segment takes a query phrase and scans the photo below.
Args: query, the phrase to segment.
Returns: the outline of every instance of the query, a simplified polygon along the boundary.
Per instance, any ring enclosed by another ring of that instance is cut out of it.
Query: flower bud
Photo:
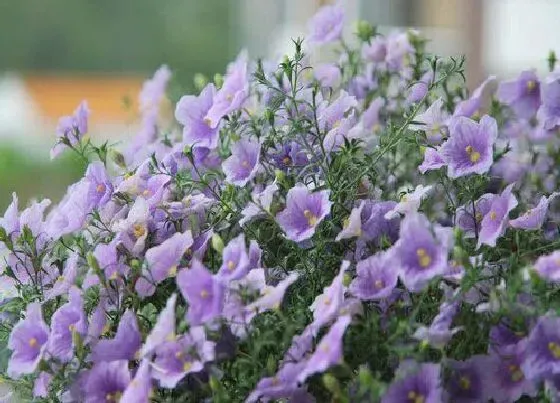
[[[220,89],[222,86],[224,82],[224,79],[222,75],[220,74],[215,74],[213,80],[216,87],[216,88]]]
[[[326,389],[330,391],[332,394],[336,395],[340,394],[340,386],[338,380],[332,374],[328,373],[327,373],[322,376],[322,381]]]
[[[375,31],[374,27],[366,21],[362,20],[361,20],[357,22],[356,27],[356,32],[358,37],[364,42],[366,42],[374,35]]]
[[[126,168],[126,162],[124,157],[123,154],[116,150],[112,148],[109,151],[109,158],[117,165],[122,168]]]
[[[202,74],[201,73],[197,73],[194,75],[193,82],[194,80],[194,85],[197,91],[201,91],[207,84],[208,83],[208,79]]]
[[[215,233],[214,233],[211,240],[212,248],[220,254],[222,254],[222,252],[224,248],[224,244],[222,239],[219,234]]]

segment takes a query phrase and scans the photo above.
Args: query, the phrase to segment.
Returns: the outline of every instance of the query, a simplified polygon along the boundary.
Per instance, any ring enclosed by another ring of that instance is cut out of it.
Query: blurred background
[[[227,63],[245,46],[253,57],[281,55],[291,50],[290,37],[305,36],[307,19],[322,5],[330,2],[322,0],[48,0],[1,0],[0,5],[0,212],[6,207],[13,191],[18,192],[22,205],[32,197],[48,197],[57,201],[70,183],[80,177],[84,166],[77,158],[67,152],[61,159],[50,162],[49,149],[54,144],[56,122],[60,116],[70,114],[82,99],[87,99],[92,110],[90,130],[92,137],[117,141],[135,133],[135,102],[143,81],[161,64],[167,64],[174,72],[173,86],[177,96],[192,90],[193,74],[202,73],[210,77],[217,72],[223,72]],[[559,47],[560,42],[555,39],[560,15],[560,0],[344,0],[349,21],[365,19],[379,26],[382,32],[409,26],[421,28],[431,40],[430,50],[443,55],[467,54],[468,87],[475,87],[488,73],[506,77],[531,66],[544,73],[549,50]]]

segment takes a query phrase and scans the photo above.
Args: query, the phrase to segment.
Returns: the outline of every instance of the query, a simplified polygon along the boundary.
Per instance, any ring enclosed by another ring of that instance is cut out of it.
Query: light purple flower
[[[167,278],[175,276],[177,271],[177,267],[188,248],[192,247],[193,241],[190,229],[183,233],[178,232],[159,245],[149,249],[146,253],[146,257],[147,269],[142,273],[147,282],[146,287],[139,286],[137,281],[136,290],[141,297],[151,296],[155,291],[155,286]]]
[[[302,389],[297,380],[298,376],[304,368],[307,362],[286,362],[273,377],[264,378],[259,381],[256,387],[249,396],[246,401],[248,403],[263,401],[267,401],[273,399],[292,398],[294,394]]]
[[[120,400],[119,403],[149,403],[152,392],[152,378],[151,363],[147,360],[142,360],[134,377],[124,391]]]
[[[243,216],[239,221],[239,225],[242,226],[248,222],[256,218],[263,216],[270,212],[270,207],[272,203],[274,195],[278,190],[278,186],[275,182],[271,184],[266,186],[265,189],[260,192],[254,193],[252,195],[252,201],[248,203],[241,213]]]
[[[448,167],[448,176],[454,178],[474,173],[481,174],[488,172],[493,162],[493,147],[497,134],[497,124],[494,118],[484,115],[478,124],[469,118],[461,117],[452,119],[450,125],[450,138],[442,145],[440,154]]]
[[[138,325],[135,313],[131,310],[127,310],[120,319],[115,337],[112,339],[100,340],[93,349],[90,357],[92,361],[96,363],[105,361],[132,360],[136,358],[142,343],[142,337]]]
[[[537,116],[544,130],[548,131],[553,129],[560,125],[560,70],[558,69],[549,74],[541,84],[541,96],[542,104],[538,111]]]
[[[318,44],[324,44],[336,41],[341,38],[344,25],[344,9],[336,4],[331,6],[324,6],[311,18],[308,24],[309,35],[308,37],[309,41]]]
[[[18,198],[15,192],[12,195],[12,200],[5,212],[3,217],[0,220],[0,226],[5,230],[7,235],[11,237],[17,234],[20,230],[20,226],[18,208]]]
[[[442,98],[439,98],[431,104],[423,113],[416,116],[414,120],[416,123],[409,126],[410,130],[423,130],[426,134],[426,138],[430,144],[439,144],[443,137],[447,135],[447,125],[449,118],[444,108],[444,102]]]
[[[94,403],[119,402],[131,379],[128,367],[128,361],[122,360],[105,363],[105,362],[96,364],[87,374],[83,388],[84,403]]]
[[[433,80],[433,71],[429,70],[422,76],[420,80],[412,85],[409,90],[407,97],[407,102],[412,103],[418,102],[422,100],[426,96],[428,89],[431,84]]]
[[[215,343],[207,340],[203,326],[190,329],[189,333],[183,335],[175,341],[170,341],[160,345],[156,350],[156,357],[153,364],[154,371],[152,376],[159,381],[160,385],[165,388],[175,388],[176,384],[188,373],[199,372],[203,369],[205,363],[214,359],[214,353]]]
[[[223,171],[226,175],[226,182],[239,186],[244,186],[255,177],[259,166],[261,143],[257,140],[253,140],[246,138],[242,138],[231,146],[232,155],[222,163],[222,167]]]
[[[64,269],[62,275],[58,277],[52,288],[44,292],[45,302],[58,296],[66,294],[74,283],[77,277],[78,273],[78,263],[79,255],[76,253],[72,253],[66,261]]]
[[[249,269],[249,258],[246,247],[244,234],[243,233],[230,241],[223,251],[223,262],[218,272],[217,277],[222,280],[237,280],[245,276]]]
[[[362,224],[361,217],[362,211],[364,207],[364,202],[361,202],[359,206],[352,209],[349,216],[343,223],[343,229],[339,233],[336,238],[337,242],[343,239],[347,239],[361,236],[362,232]]]
[[[298,279],[299,275],[298,273],[292,272],[275,286],[266,286],[261,291],[261,295],[258,299],[246,306],[246,321],[250,321],[257,313],[261,313],[273,309],[278,309],[283,299],[287,289]]]
[[[92,208],[101,207],[105,205],[111,199],[113,191],[113,186],[104,166],[103,163],[97,161],[90,163],[84,176],[84,177],[89,184],[88,200]]]
[[[390,241],[396,240],[398,236],[400,219],[398,217],[389,219],[385,219],[385,215],[396,207],[397,203],[393,201],[379,201],[365,200],[361,215],[362,222],[361,227],[362,232],[360,238],[366,241],[378,242],[383,236],[387,237]]]
[[[49,386],[53,377],[50,373],[42,371],[36,379],[34,383],[33,392],[33,397],[41,397],[45,398],[48,396]]]
[[[488,381],[488,373],[494,364],[494,360],[491,356],[475,355],[465,361],[461,361],[449,360],[450,373],[445,383],[445,389],[449,399],[447,400],[459,403],[471,403],[487,401],[490,397],[491,390],[491,386]]]
[[[211,128],[216,128],[222,117],[240,108],[246,100],[249,94],[248,69],[248,62],[246,52],[241,52],[235,61],[228,66],[227,73],[223,84],[214,97],[212,106],[208,110],[204,118],[204,122]]]
[[[19,321],[13,328],[8,341],[8,348],[13,351],[8,363],[7,373],[9,377],[16,379],[25,374],[29,374],[35,371],[45,352],[47,345],[49,329],[43,320],[40,303],[32,303],[27,306],[25,319]]]
[[[560,194],[558,193],[554,193],[548,197],[542,196],[537,206],[533,208],[528,210],[517,218],[509,222],[510,226],[514,228],[520,229],[531,230],[537,230],[541,228],[545,220],[548,209],[549,203],[552,199]]]
[[[387,221],[398,217],[402,214],[415,214],[418,210],[422,201],[426,198],[433,188],[432,185],[425,186],[421,185],[418,185],[413,192],[406,194],[402,195],[400,201],[390,210],[385,213],[384,217]]]
[[[497,197],[497,195],[488,193],[481,196],[474,204],[474,213],[472,203],[458,207],[456,213],[456,225],[465,232],[465,237],[474,237],[476,232],[480,230],[481,223],[485,215],[490,211],[493,200]]]
[[[144,344],[141,349],[140,356],[143,357],[153,352],[158,346],[167,341],[171,341],[175,340],[175,309],[177,294],[173,294],[168,299],[164,308],[159,314],[156,323],[153,327],[148,335]]]
[[[539,276],[547,280],[555,283],[560,281],[560,251],[555,251],[548,255],[540,256],[537,260],[534,265],[535,270]]]
[[[370,61],[378,63],[385,61],[387,51],[386,44],[386,38],[382,36],[378,35],[370,39],[370,43],[364,43],[361,53],[363,58]]]
[[[490,102],[491,96],[495,90],[496,82],[496,76],[490,76],[478,87],[473,92],[470,98],[460,102],[456,106],[453,116],[456,117],[463,116],[469,118],[473,118],[482,114],[482,110],[487,108]]]
[[[324,63],[314,68],[314,74],[316,79],[320,82],[322,86],[327,87],[334,87],[340,82],[341,78],[341,73],[340,69],[337,65],[329,63]]]
[[[193,326],[195,326],[212,321],[221,314],[224,302],[223,298],[224,292],[223,286],[220,281],[209,272],[198,260],[194,259],[191,264],[191,268],[186,268],[181,270],[176,277],[176,281],[181,293],[189,305],[187,314],[187,318]]]
[[[459,309],[458,303],[454,302],[451,303],[445,302],[440,307],[439,312],[434,319],[429,327],[421,326],[417,329],[413,335],[415,339],[423,341],[436,348],[442,348],[450,341],[454,334],[464,329],[461,327],[450,328],[452,322]]]
[[[83,100],[77,107],[72,116],[67,116],[61,117],[58,123],[56,131],[57,131],[57,144],[51,149],[50,154],[52,160],[62,153],[66,145],[62,141],[68,142],[70,146],[75,146],[80,142],[84,135],[88,133],[88,121],[90,112],[87,101]]]
[[[332,366],[343,363],[343,338],[346,330],[351,321],[351,316],[345,315],[337,319],[337,320],[323,337],[313,353],[308,360],[305,366],[301,371],[297,379],[302,382],[312,375],[316,373],[324,372]]]
[[[316,297],[310,308],[313,313],[313,322],[316,327],[319,328],[328,323],[333,321],[337,316],[343,305],[345,288],[344,283],[344,275],[350,264],[350,261],[342,261],[340,268],[339,273],[328,287],[325,287],[323,293]]]
[[[198,97],[190,95],[184,96],[180,99],[176,106],[175,115],[176,119],[184,126],[183,133],[183,140],[185,144],[194,147],[204,147],[212,149],[217,148],[219,137],[219,131],[218,127],[211,127],[203,120],[213,104],[213,99],[216,93],[214,85],[210,83],[203,89]]]
[[[480,229],[478,243],[478,247],[483,244],[484,244],[494,247],[498,238],[503,235],[507,227],[509,212],[515,208],[518,203],[516,198],[512,193],[513,184],[511,184],[498,196],[494,198],[491,204],[489,212],[485,214],[480,224]]]
[[[400,237],[394,247],[394,251],[392,255],[396,261],[400,270],[399,275],[403,281],[407,289],[413,292],[417,292],[425,288],[430,280],[445,273],[447,265],[448,246],[444,238],[444,234],[439,231],[432,232],[430,225],[426,217],[420,214],[410,214],[405,217],[401,223],[400,232]]]
[[[442,391],[440,383],[440,375],[441,369],[439,364],[426,363],[419,365],[417,370],[400,379],[396,379],[390,386],[380,402],[385,403],[402,403],[407,402],[438,403],[442,402]]]
[[[394,32],[387,36],[386,43],[386,54],[385,61],[389,70],[394,71],[398,71],[402,70],[412,62],[413,60],[415,50],[409,40],[408,32]]]
[[[377,300],[389,297],[397,284],[398,276],[397,272],[391,264],[392,260],[387,253],[381,252],[357,263],[357,276],[348,287],[351,294],[363,300]]]
[[[289,190],[286,199],[286,208],[276,216],[277,222],[286,234],[287,238],[296,242],[300,242],[311,238],[315,232],[317,226],[330,212],[332,204],[329,200],[330,190],[325,190],[311,193],[304,184],[297,184],[293,188]]]
[[[504,81],[500,83],[496,94],[499,101],[511,107],[514,112],[521,118],[525,119],[529,119],[535,115],[541,103],[540,96],[540,82],[534,70],[522,71],[517,79],[508,81]]]
[[[51,331],[49,337],[48,350],[49,354],[63,362],[68,362],[73,358],[74,338],[75,333],[82,337],[87,334],[87,321],[85,313],[83,309],[83,302],[81,294],[81,290],[76,287],[72,287],[69,292],[69,301],[63,305],[53,314],[51,322]]]
[[[440,168],[446,165],[446,164],[442,157],[440,153],[440,149],[426,148],[424,155],[424,160],[420,166],[418,167],[419,171],[423,174],[430,170],[435,170]]]
[[[342,89],[339,96],[330,103],[326,101],[322,102],[317,109],[317,120],[319,125],[322,130],[328,131],[340,125],[345,117],[347,112],[352,108],[357,108],[358,103],[355,97],[350,95]]]
[[[546,315],[539,318],[534,328],[532,329],[527,341],[526,349],[521,368],[526,377],[531,380],[538,380],[543,378],[547,378],[560,373],[560,318],[554,316]]]
[[[122,219],[116,222],[113,226],[113,230],[119,232],[118,237],[125,247],[135,255],[139,255],[144,249],[146,240],[148,233],[148,222],[150,217],[150,213],[148,204],[144,198],[138,196],[130,210],[126,219]]]

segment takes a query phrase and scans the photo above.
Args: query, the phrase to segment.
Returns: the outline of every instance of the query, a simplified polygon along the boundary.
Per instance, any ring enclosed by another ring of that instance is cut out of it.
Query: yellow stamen
[[[292,161],[290,157],[286,156],[287,157],[284,157],[282,161],[284,165],[291,165]]]
[[[211,126],[212,124],[212,120],[209,118],[205,118],[204,121],[208,126]]]
[[[65,277],[64,279],[64,276],[60,275],[57,279],[57,281],[61,282],[64,281]]]
[[[176,337],[174,333],[172,332],[168,334],[165,338],[166,341],[172,342],[176,340]]]
[[[471,382],[469,378],[465,376],[462,376],[459,380],[459,385],[462,389],[466,390],[470,389],[471,385]]]
[[[228,93],[226,96],[226,100],[231,101],[233,99],[233,95]]]
[[[145,227],[143,225],[139,224],[134,224],[133,229],[133,234],[136,239],[140,238],[145,235],[146,231]]]
[[[432,259],[431,258],[427,253],[427,251],[423,248],[418,248],[416,252],[420,266],[424,268],[428,267],[431,263]]]
[[[103,184],[98,184],[96,187],[96,191],[99,193],[104,193],[106,189],[106,186]]]
[[[106,401],[109,402],[117,402],[121,399],[122,395],[122,392],[118,391],[114,391],[116,392],[108,393],[106,395]]]
[[[554,357],[556,359],[560,359],[560,345],[554,342],[549,342],[548,344],[548,348]]]
[[[497,217],[497,213],[495,211],[491,211],[489,216],[491,220],[496,220]]]
[[[419,394],[418,394],[414,391],[410,391],[407,396],[409,401],[410,401],[413,403],[424,403],[425,401],[425,397]]]
[[[330,297],[326,297],[323,302],[325,306],[326,305],[329,306],[332,302],[331,298]]]
[[[304,216],[307,220],[309,225],[312,226],[316,225],[317,221],[317,217],[309,210],[305,209],[303,213]]]
[[[471,162],[474,163],[478,162],[481,156],[479,152],[475,151],[473,147],[470,145],[468,145],[465,149],[466,152],[469,156]]]
[[[228,270],[232,271],[235,267],[235,263],[231,260],[230,259],[227,263],[227,266]]]
[[[28,343],[30,347],[35,347],[37,344],[38,343],[36,338],[32,337],[29,341]]]
[[[406,194],[402,194],[400,198],[401,203],[402,202],[404,202],[408,201],[408,195]]]
[[[482,221],[483,217],[482,213],[478,212],[476,212],[475,216],[476,222],[480,223]]]
[[[150,191],[149,189],[146,189],[142,192],[143,196],[149,196],[151,192]]]
[[[175,265],[171,267],[168,272],[169,276],[172,277],[176,275],[177,271],[177,265]]]
[[[107,334],[110,330],[110,326],[109,324],[105,324],[102,330],[102,333],[100,334],[104,335]]]
[[[330,345],[328,343],[324,343],[320,346],[320,350],[326,353],[328,353],[330,350]]]
[[[109,280],[116,280],[118,277],[118,273],[119,272],[115,271],[110,275]]]
[[[509,365],[508,369],[509,369],[511,377],[512,382],[518,382],[524,379],[524,375],[519,366],[512,364],[513,365]]]
[[[184,372],[188,372],[192,367],[192,363],[187,361],[183,365],[183,370]]]
[[[249,162],[245,160],[241,162],[241,165],[245,168],[249,167]]]
[[[200,296],[203,298],[207,298],[209,295],[208,291],[204,289],[202,291],[201,289]]]
[[[68,327],[68,328],[70,332],[73,332],[77,329],[76,328],[75,324],[70,324]]]
[[[535,81],[533,80],[529,80],[526,84],[527,92],[532,92],[536,87],[537,86]]]
[[[183,352],[182,351],[178,351],[175,353],[175,357],[177,358],[181,358],[183,356]]]
[[[378,289],[380,289],[384,287],[384,282],[382,280],[378,279],[374,282],[375,287]]]

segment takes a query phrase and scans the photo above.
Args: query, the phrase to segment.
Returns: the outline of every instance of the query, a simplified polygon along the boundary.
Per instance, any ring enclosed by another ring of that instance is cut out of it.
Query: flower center
[[[30,347],[35,347],[37,344],[38,343],[36,338],[32,337],[29,341],[28,343]]]
[[[151,192],[150,191],[149,189],[146,189],[142,192],[143,196],[149,196]]]
[[[175,265],[171,267],[168,272],[168,275],[171,277],[175,276],[177,272],[177,265]]]
[[[231,260],[230,259],[227,263],[227,266],[228,270],[232,271],[235,267],[235,263]]]
[[[121,399],[122,395],[122,392],[120,391],[114,391],[116,392],[107,393],[106,396],[106,401],[109,402],[117,402]]]
[[[383,280],[379,279],[375,280],[374,284],[375,288],[380,289],[382,289],[384,287],[384,283]]]
[[[467,145],[469,146],[465,147],[465,151],[468,155],[471,162],[474,163],[478,162],[479,161],[481,156],[479,152],[477,152],[471,145]]]
[[[471,385],[471,383],[470,379],[466,376],[462,376],[459,380],[459,385],[463,390],[467,390],[470,389]]]
[[[508,366],[508,370],[510,371],[511,380],[514,382],[518,382],[524,379],[524,375],[519,366],[514,364],[512,364]]]
[[[284,165],[291,165],[292,161],[290,157],[287,156],[283,158],[282,161]]]
[[[64,276],[60,275],[57,279],[58,282],[60,282],[64,281],[65,277],[64,279]]]
[[[549,342],[548,344],[548,348],[550,352],[551,352],[555,359],[560,359],[560,345],[554,342]]]
[[[482,221],[483,217],[483,216],[481,212],[476,212],[475,217],[476,222],[479,223]]]
[[[497,213],[495,211],[491,211],[489,216],[491,220],[496,220],[497,217]]]
[[[98,184],[96,187],[96,191],[99,193],[104,193],[106,189],[106,186],[103,184]]]
[[[68,327],[68,328],[70,332],[74,332],[76,329],[76,325],[74,324],[70,324]]]
[[[246,160],[245,160],[241,162],[241,165],[245,168],[249,167],[249,162]]]
[[[206,290],[204,289],[200,291],[200,296],[205,299],[206,298],[209,296],[209,292]]]
[[[529,80],[526,84],[527,92],[529,92],[529,93],[534,91],[536,87],[536,82],[533,80]]]
[[[306,209],[303,213],[304,217],[307,219],[309,226],[315,226],[317,222],[317,218],[311,211]]]
[[[204,118],[204,122],[208,125],[206,126],[211,126],[212,124],[212,120],[209,118]]]
[[[414,391],[410,391],[407,396],[409,401],[410,401],[413,403],[423,403],[425,402],[425,398],[423,395],[419,394]]]
[[[428,267],[431,263],[432,259],[431,258],[428,254],[425,248],[418,248],[416,251],[417,256],[419,265],[424,268]]]
[[[136,239],[140,238],[145,235],[146,231],[145,227],[143,225],[139,224],[134,224],[133,229],[133,234]]]
[[[328,353],[330,350],[330,345],[328,343],[324,343],[320,346],[320,350],[325,353]]]
[[[185,361],[187,362],[184,362],[183,366],[183,370],[184,372],[188,372],[192,367],[193,366],[191,362],[189,361]]]

